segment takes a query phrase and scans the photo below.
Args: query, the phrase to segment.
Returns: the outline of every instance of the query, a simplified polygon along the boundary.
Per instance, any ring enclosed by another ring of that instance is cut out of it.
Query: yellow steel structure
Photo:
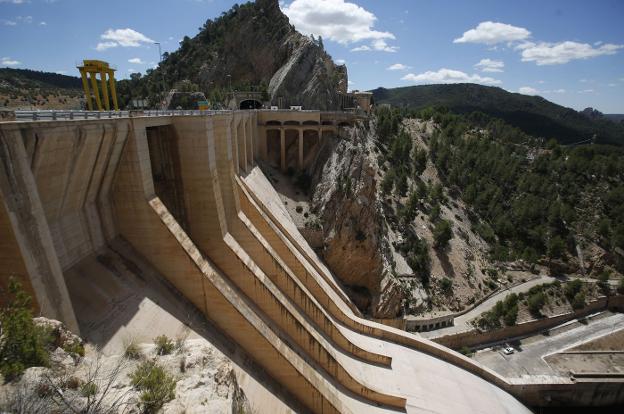
[[[83,65],[78,66],[81,76],[87,104],[88,110],[93,110],[92,96],[94,97],[99,111],[111,109],[109,95],[112,100],[114,111],[119,110],[118,105],[114,75],[115,69],[111,68],[107,62],[96,60],[83,60]],[[102,92],[102,98],[99,93],[97,74],[100,74],[100,81]],[[91,85],[91,92],[89,82]]]

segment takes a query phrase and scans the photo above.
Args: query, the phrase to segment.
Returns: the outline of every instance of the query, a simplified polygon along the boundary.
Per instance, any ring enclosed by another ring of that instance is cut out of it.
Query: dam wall
[[[364,319],[335,278],[298,232],[257,163],[272,161],[267,155],[271,128],[297,130],[297,158],[280,158],[297,167],[304,167],[309,154],[325,139],[336,139],[359,119],[340,113],[261,111],[224,111],[210,114],[119,117],[115,119],[0,123],[0,231],[0,286],[5,293],[9,277],[17,277],[35,298],[37,313],[60,320],[77,332],[81,315],[75,314],[68,291],[74,289],[72,275],[83,261],[115,246],[120,238],[188,300],[212,325],[244,351],[261,369],[310,412],[334,413],[421,412],[530,412],[521,402],[527,381],[510,381],[455,352],[415,335]],[[545,399],[535,384],[528,395]],[[458,397],[450,401],[447,396],[455,393]]]

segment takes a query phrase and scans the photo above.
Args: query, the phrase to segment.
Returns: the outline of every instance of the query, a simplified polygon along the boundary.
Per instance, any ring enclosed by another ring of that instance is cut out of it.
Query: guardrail
[[[52,110],[38,110],[36,111],[15,111],[15,116],[16,120],[31,120],[35,121],[40,120],[62,120],[85,119],[101,119],[114,118],[129,117],[129,111],[74,111]]]
[[[210,115],[233,112],[233,110],[185,110],[178,109],[174,110],[153,110],[111,111],[95,111],[73,110],[22,110],[14,111],[15,116],[15,120],[20,121],[72,120],[101,119],[108,119],[129,117],[152,116],[195,116]],[[358,115],[352,112],[308,110],[301,110],[281,109],[276,111],[267,109],[251,110],[252,111],[261,112],[319,112],[326,116],[330,116],[341,117]]]

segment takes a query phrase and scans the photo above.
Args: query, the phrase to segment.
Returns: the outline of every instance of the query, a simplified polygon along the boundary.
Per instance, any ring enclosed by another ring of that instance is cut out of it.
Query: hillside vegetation
[[[599,119],[591,119],[576,111],[553,103],[539,96],[530,96],[508,92],[500,88],[471,84],[453,84],[451,85],[424,85],[389,89],[381,88],[373,90],[375,102],[379,104],[390,104],[394,106],[420,110],[430,106],[444,106],[456,113],[467,114],[477,111],[499,118],[533,136],[547,139],[554,138],[565,145],[597,137],[595,142],[624,145],[624,125],[609,121],[607,118]]]
[[[54,73],[22,69],[0,68],[0,108],[15,108],[26,109],[30,108],[41,109],[80,109],[80,98],[83,96],[81,78]]]

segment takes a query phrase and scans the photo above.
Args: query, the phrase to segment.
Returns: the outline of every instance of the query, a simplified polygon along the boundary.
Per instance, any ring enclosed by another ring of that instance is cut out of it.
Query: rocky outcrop
[[[162,69],[169,85],[185,79],[197,83],[208,97],[216,88],[227,94],[230,89],[266,91],[273,104],[300,105],[307,109],[333,109],[338,107],[338,93],[347,91],[347,71],[344,65],[335,65],[320,43],[297,32],[280,9],[278,0],[259,0],[255,2],[235,6],[216,20],[209,20],[194,38],[184,37],[178,50],[166,56],[165,62],[151,74],[158,80]]]
[[[372,133],[361,125],[348,131],[341,139],[337,140],[321,170],[316,172],[316,183],[312,203],[312,209],[321,220],[323,235],[322,256],[334,274],[343,282],[355,303],[363,311],[376,318],[389,318],[397,316],[403,298],[399,283],[392,274],[390,260],[390,248],[385,236],[386,231],[381,204],[377,194],[376,162],[372,155]]]

